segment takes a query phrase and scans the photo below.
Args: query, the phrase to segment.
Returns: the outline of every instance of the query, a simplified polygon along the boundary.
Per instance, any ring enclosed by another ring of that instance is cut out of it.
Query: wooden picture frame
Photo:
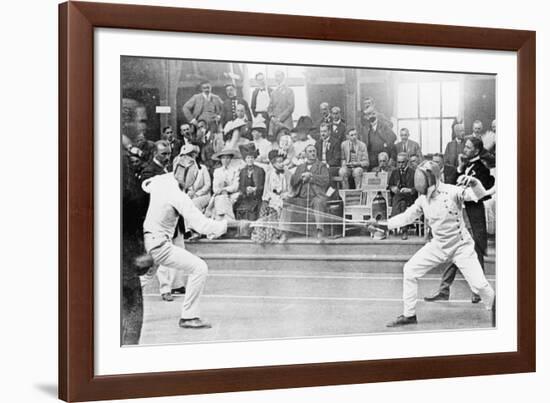
[[[535,274],[535,251],[536,215],[534,194],[536,190],[535,131],[535,32],[525,31],[298,16],[79,2],[68,2],[59,5],[59,398],[68,401],[115,399],[345,384],[527,372],[535,371],[535,305],[536,297]],[[517,331],[517,352],[310,364],[104,376],[94,375],[94,69],[94,29],[99,27],[305,39],[510,51],[517,52],[518,68],[518,140],[517,144],[518,202]]]

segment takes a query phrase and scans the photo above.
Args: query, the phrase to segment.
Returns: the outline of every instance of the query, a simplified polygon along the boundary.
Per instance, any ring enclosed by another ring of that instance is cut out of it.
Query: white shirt
[[[228,193],[234,193],[238,191],[239,181],[239,168],[229,166],[228,168],[222,167],[215,169],[213,177],[213,188],[214,194],[225,187]]]
[[[269,162],[268,157],[269,152],[273,149],[273,146],[271,142],[264,138],[261,138],[257,140],[253,140],[253,142],[260,153],[256,159],[256,161],[267,163]]]
[[[432,230],[433,238],[431,242],[436,242],[441,249],[443,253],[452,253],[462,241],[470,239],[470,235],[465,225],[462,213],[463,201],[476,201],[483,197],[485,192],[481,190],[479,185],[475,188],[468,187],[464,188],[448,184],[440,183],[437,189],[434,190],[428,198],[426,195],[420,195],[413,204],[404,212],[388,220],[388,229],[392,229],[399,228],[412,223],[424,214],[424,216]]]
[[[180,189],[177,181],[172,173],[166,173],[144,181],[142,187],[144,191],[150,194],[150,201],[145,220],[143,225],[144,233],[149,233],[157,240],[149,245],[149,250],[167,241],[172,239],[177,225],[180,214],[184,219],[187,226],[202,234],[218,237],[227,232],[227,222],[224,220],[220,221],[216,221],[206,218],[194,204],[187,194]]]
[[[263,89],[260,88],[257,94],[256,101],[256,112],[267,112],[270,101],[270,98],[269,93],[267,87]]]

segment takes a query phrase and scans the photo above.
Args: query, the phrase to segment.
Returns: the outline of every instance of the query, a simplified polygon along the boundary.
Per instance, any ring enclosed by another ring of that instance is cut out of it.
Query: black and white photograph
[[[121,201],[122,232],[121,342],[122,346],[246,341],[379,334],[391,332],[431,332],[495,328],[496,298],[495,224],[496,220],[496,75],[455,72],[438,72],[209,60],[124,56],[120,57]]]

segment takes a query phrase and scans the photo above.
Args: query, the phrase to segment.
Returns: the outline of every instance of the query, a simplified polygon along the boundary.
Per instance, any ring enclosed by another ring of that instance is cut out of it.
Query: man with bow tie
[[[419,144],[413,140],[409,139],[410,134],[408,128],[402,128],[399,133],[401,141],[395,144],[396,152],[399,153],[406,153],[409,160],[412,155],[416,155],[420,159],[422,159],[422,155],[421,148]]]
[[[329,175],[331,179],[336,176],[338,176],[341,164],[341,144],[337,138],[330,136],[329,124],[322,122],[319,128],[320,132],[320,138],[315,145],[317,152],[318,159],[327,165],[329,171]]]
[[[413,204],[417,196],[417,193],[414,186],[414,178],[415,170],[414,170],[408,166],[408,156],[406,152],[400,152],[396,157],[397,168],[391,172],[388,182],[388,186],[392,194],[392,209],[391,216],[394,217],[404,212],[407,208]],[[408,239],[408,230],[409,226],[408,225],[401,228],[401,236],[403,240]]]
[[[329,127],[330,127],[331,137],[335,138],[342,142],[346,139],[346,125],[341,116],[341,110],[339,106],[334,106],[331,110],[331,121]]]

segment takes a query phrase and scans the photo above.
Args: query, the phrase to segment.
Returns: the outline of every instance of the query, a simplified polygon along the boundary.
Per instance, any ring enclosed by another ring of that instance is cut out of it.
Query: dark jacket
[[[341,163],[341,144],[339,140],[331,136],[328,141],[329,141],[329,145],[326,154],[326,161],[330,167],[340,167]],[[323,146],[323,142],[320,138],[315,145],[317,152],[318,158],[320,162],[322,158]]]
[[[414,178],[415,170],[411,169],[410,167],[406,167],[402,176],[400,173],[400,169],[396,168],[391,173],[388,180],[388,188],[390,189],[395,186],[399,189],[408,188],[412,190],[412,192],[407,194],[403,193],[393,193],[392,204],[394,206],[398,203],[402,201],[406,202],[407,206],[411,205],[417,197],[417,193],[415,189],[414,182]]]
[[[153,158],[152,160],[147,163],[144,167],[141,173],[140,179],[141,181],[142,182],[152,177],[163,174],[169,171],[167,170],[169,169],[166,170],[155,162]]]
[[[464,148],[465,141],[463,139],[460,143],[454,140],[448,143],[445,150],[444,157],[444,163],[456,167],[458,166],[458,155],[462,153]]]
[[[255,117],[257,113],[256,111],[257,101],[257,97],[260,90],[259,86],[258,88],[255,88],[252,94],[251,102],[250,106],[253,114]],[[271,95],[273,91],[273,89],[269,87],[267,87],[267,90],[270,97],[271,99]]]
[[[327,165],[317,160],[311,167],[309,171],[313,175],[309,182],[306,183],[302,182],[301,175],[307,171],[307,163],[302,164],[297,167],[295,172],[291,178],[291,186],[296,198],[297,197],[305,198],[307,194],[307,183],[309,183],[309,192],[310,197],[319,197],[326,198],[326,194],[329,184],[329,174]]]
[[[337,138],[339,142],[342,142],[346,140],[346,125],[344,121],[340,120],[339,124],[334,124],[332,121],[329,125],[329,130],[331,137]]]
[[[470,201],[464,202],[466,213],[472,229],[473,238],[477,248],[485,254],[487,246],[487,229],[484,204],[483,201],[488,199],[491,197],[487,197],[477,202]],[[493,187],[495,182],[494,178],[490,173],[489,169],[482,163],[480,159],[467,164],[464,172],[459,172],[459,174],[466,174],[477,178],[487,190]]]
[[[443,183],[455,185],[458,178],[458,174],[456,169],[454,166],[450,165],[444,165],[443,174]]]
[[[242,98],[235,97],[231,99],[228,98],[223,101],[223,104],[221,117],[222,125],[224,125],[228,122],[236,119],[236,106],[241,103],[245,108],[245,112],[248,122],[252,122],[252,117],[248,103]]]
[[[382,152],[386,152],[391,159],[396,160],[396,155],[394,143],[396,142],[397,137],[390,126],[389,121],[378,119],[376,130],[369,124],[364,130],[363,136],[367,136],[367,145],[371,167],[376,167],[378,164],[378,155]]]
[[[252,177],[256,190],[254,194],[248,195],[247,196],[246,189],[248,185],[247,177],[248,173],[248,167],[246,166],[242,168],[239,174],[239,193],[240,191],[239,199],[254,199],[261,200],[263,195],[265,180],[265,170],[255,165],[253,167]]]

